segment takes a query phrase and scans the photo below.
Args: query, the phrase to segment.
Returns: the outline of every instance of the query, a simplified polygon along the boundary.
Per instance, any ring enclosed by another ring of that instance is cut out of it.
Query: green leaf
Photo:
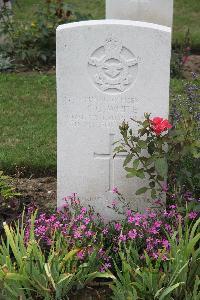
[[[126,176],[126,178],[131,178],[136,176],[136,175],[132,173],[128,173]]]
[[[76,249],[71,250],[69,253],[67,253],[63,259],[64,262],[65,260],[65,262],[69,260],[76,254],[81,250],[78,248]]]
[[[147,147],[147,143],[144,141],[143,140],[139,140],[138,143],[139,147],[143,148],[141,149],[146,149]]]
[[[115,280],[116,278],[115,276],[108,272],[103,273],[101,272],[96,272],[98,271],[91,273],[87,275],[86,283],[87,283],[95,279],[96,278],[112,279]]]
[[[57,282],[57,285],[59,285],[68,279],[74,276],[74,274],[73,274],[67,273],[69,274],[63,274],[62,278]]]
[[[138,195],[144,194],[148,189],[147,187],[141,187],[143,188],[138,189],[135,194]]]
[[[184,282],[180,282],[175,284],[174,285],[167,288],[165,290],[161,295],[160,297],[159,295],[162,290],[162,289],[157,292],[155,296],[155,298],[159,297],[159,300],[162,300],[169,294],[174,290],[180,286],[180,285],[185,284]]]
[[[153,141],[149,143],[148,146],[148,152],[150,155],[154,155],[153,154],[155,150],[155,145]]]
[[[133,162],[132,167],[133,165],[133,168],[137,169],[139,165],[140,161],[139,159],[135,159]]]
[[[154,189],[152,189],[151,194],[151,198],[154,199],[155,199],[157,194],[156,195],[156,190]]]
[[[168,161],[164,158],[157,158],[155,161],[155,168],[157,173],[164,178],[167,176],[168,167],[167,162]]]
[[[128,154],[126,157],[125,161],[124,159],[123,167],[125,167],[132,159],[134,155],[135,154]]]
[[[139,177],[140,179],[144,179],[145,178],[144,169],[139,169],[138,171],[137,169],[136,176]]]

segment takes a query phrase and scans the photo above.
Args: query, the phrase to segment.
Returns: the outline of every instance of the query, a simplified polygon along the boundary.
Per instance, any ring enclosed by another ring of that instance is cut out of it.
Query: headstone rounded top
[[[134,26],[135,28],[139,27],[146,28],[163,31],[166,32],[171,32],[171,30],[169,27],[162,25],[151,23],[146,22],[142,21],[124,20],[113,19],[109,19],[105,20],[103,19],[101,20],[92,20],[86,21],[74,22],[66,24],[59,25],[56,30],[58,32],[66,29],[81,28],[95,26],[99,26],[97,27],[103,26],[107,27],[107,25],[111,25],[113,26],[117,25],[126,26]]]
[[[173,15],[173,0],[106,0],[106,19],[112,19],[131,20],[148,22],[162,25],[172,27]]]

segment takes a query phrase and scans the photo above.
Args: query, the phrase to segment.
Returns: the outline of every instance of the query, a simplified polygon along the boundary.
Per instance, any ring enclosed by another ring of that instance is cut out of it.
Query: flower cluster
[[[77,254],[77,260],[82,261],[87,260],[92,253],[96,253],[100,271],[104,271],[111,268],[111,256],[117,254],[121,246],[125,246],[130,243],[135,243],[138,249],[142,260],[145,251],[154,261],[159,257],[166,261],[170,247],[168,238],[177,228],[178,224],[183,221],[183,217],[179,213],[176,205],[172,205],[165,209],[161,206],[156,211],[149,208],[143,213],[135,212],[127,208],[124,214],[124,218],[120,221],[115,221],[105,224],[99,215],[95,214],[93,209],[81,206],[80,201],[75,193],[71,197],[67,197],[64,206],[55,213],[50,215],[43,213],[39,214],[35,221],[35,237],[41,242],[48,246],[53,243],[53,237],[55,233],[60,233],[66,240],[71,249],[76,248],[81,249]],[[190,212],[188,216],[190,220],[195,220],[198,216],[197,212]],[[26,240],[28,240],[31,226],[27,225],[25,234]],[[113,207],[114,211],[118,203],[114,202]],[[27,223],[30,224],[30,218]],[[115,193],[119,191],[114,190]]]
[[[35,238],[47,247],[53,244],[55,234],[61,234],[65,239],[67,243],[71,249],[76,248],[81,250],[77,254],[77,259],[81,261],[87,259],[94,251],[98,253],[97,255],[97,259],[99,262],[99,266],[100,270],[106,269],[110,264],[110,258],[106,254],[105,250],[103,255],[103,249],[101,246],[101,236],[100,234],[103,222],[99,216],[95,214],[92,208],[88,208],[81,206],[77,194],[74,193],[71,197],[66,197],[64,205],[60,208],[54,213],[50,215],[45,213],[39,213],[34,223],[34,228]],[[32,205],[28,210],[28,219],[27,221],[28,225],[25,232],[25,240],[28,241],[30,234],[30,225],[31,221],[30,217],[34,210]]]
[[[153,132],[155,132],[156,135],[159,135],[165,131],[172,128],[172,126],[168,121],[167,119],[164,119],[160,117],[156,117],[150,120],[151,127],[150,125],[150,127]]]

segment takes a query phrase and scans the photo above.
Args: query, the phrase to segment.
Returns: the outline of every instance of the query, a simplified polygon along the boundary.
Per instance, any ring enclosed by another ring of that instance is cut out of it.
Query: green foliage
[[[182,78],[183,76],[183,70],[184,66],[188,59],[191,51],[191,37],[189,29],[188,29],[185,35],[185,37],[182,43],[175,43],[172,51],[171,60],[171,66],[170,71],[172,79],[173,78]]]
[[[34,224],[35,216],[33,214],[31,221],[32,224],[30,234],[30,238],[26,240],[24,227],[18,223],[13,228],[4,223],[4,229],[6,237],[6,241],[2,240],[0,247],[0,279],[1,293],[3,298],[8,300],[27,299],[64,299],[64,297],[68,298],[70,291],[74,288],[82,288],[86,284],[98,277],[103,278],[114,278],[114,276],[108,273],[101,273],[97,272],[97,262],[96,257],[97,253],[95,250],[89,257],[88,262],[80,263],[75,255],[81,250],[77,248],[68,250],[69,248],[62,236],[55,233],[54,241],[48,252],[42,249],[34,237]]]
[[[166,178],[167,172],[166,145],[168,141],[167,135],[159,135],[152,130],[150,116],[151,115],[145,114],[145,119],[143,122],[139,121],[131,120],[138,124],[138,133],[133,132],[132,128],[130,127],[128,123],[123,122],[119,128],[122,136],[122,140],[116,143],[120,143],[115,149],[115,153],[125,152],[127,155],[124,164],[125,169],[127,172],[127,178],[136,177],[141,179],[148,178],[149,180],[149,187],[143,187],[136,191],[136,195],[139,195],[148,191],[151,191],[151,197],[154,198],[157,196],[157,191],[162,193],[162,183]]]
[[[15,188],[12,186],[11,185],[11,178],[9,176],[5,176],[1,170],[0,172],[0,197],[5,198],[3,199],[7,200],[14,197],[18,195],[19,194],[15,192]]]
[[[58,1],[55,0],[51,1],[45,1],[43,4],[35,14],[33,21],[28,23],[16,22],[14,18],[11,20],[7,18],[3,18],[3,23],[4,33],[9,37],[8,42],[5,48],[9,56],[13,57],[16,63],[25,65],[32,68],[37,68],[43,65],[55,65],[56,45],[55,39],[56,37],[56,28],[61,24],[77,21],[83,20],[87,18],[86,16],[82,15],[78,12],[74,11],[74,12],[71,11],[71,7],[65,4],[64,1]]]
[[[0,72],[11,70],[13,68],[12,61],[9,56],[8,58],[6,55],[0,54]]]
[[[199,31],[200,7],[200,2],[197,0],[175,0],[174,3],[173,33],[173,43],[176,44],[177,43],[182,44],[184,40],[185,33],[189,27],[191,34],[192,49],[198,51],[200,48],[200,35]],[[90,14],[92,17],[92,19],[105,19],[105,0],[65,0],[65,3],[72,5],[78,9],[81,13],[86,14]],[[14,13],[18,20],[24,20],[31,19],[33,12],[39,9],[42,4],[43,4],[44,0],[18,0],[14,2]]]
[[[11,215],[15,212],[17,211],[17,207],[19,206],[19,201],[17,198],[18,195],[19,197],[19,193],[17,193],[14,187],[13,187],[11,178],[9,176],[5,176],[1,170],[0,173],[0,223],[1,221],[0,228],[0,232],[1,230],[1,226],[3,221]]]
[[[178,232],[175,232],[172,237],[169,237],[170,247],[169,259],[165,261],[162,260],[162,252],[156,262],[152,262],[149,256],[145,253],[145,259],[142,263],[136,247],[135,249],[131,244],[124,254],[121,250],[120,255],[122,268],[115,264],[115,266],[117,277],[111,286],[113,293],[113,300],[142,299],[146,300],[157,299],[161,300],[174,299],[199,299],[200,294],[198,290],[200,283],[199,277],[200,275],[200,251],[199,247],[200,235],[199,227],[200,219],[194,224],[189,226],[186,220],[186,227],[183,231],[181,223],[180,224]]]
[[[174,125],[174,130],[171,131],[170,136],[170,146],[168,155],[169,165],[169,174],[168,179],[171,187],[174,186],[174,182],[176,182],[177,190],[184,194],[183,186],[186,191],[192,191],[194,196],[198,197],[200,193],[200,174],[199,170],[200,162],[200,141],[199,137],[200,121],[200,113],[199,109],[200,105],[200,81],[197,77],[191,82],[187,82],[182,88],[185,94],[179,95],[174,95],[170,111],[170,117],[171,121]]]
[[[199,112],[200,102],[200,82],[197,78],[191,83],[186,83],[184,90],[184,95],[180,96],[176,96],[172,103],[170,115],[173,127],[169,132],[165,132],[167,128],[163,127],[165,123],[169,125],[168,121],[158,117],[156,121],[158,124],[154,124],[154,118],[150,120],[150,115],[146,114],[143,122],[132,120],[139,125],[138,130],[133,131],[130,125],[124,121],[119,128],[122,136],[122,140],[117,142],[115,153],[123,152],[127,154],[124,165],[128,178],[135,177],[142,179],[146,178],[149,182],[149,186],[145,186],[136,191],[136,196],[147,192],[151,192],[151,198],[156,198],[163,190],[163,183],[167,178],[170,189],[179,194],[179,198],[187,191],[192,191],[194,197],[198,197],[200,184],[200,175],[199,171],[200,161],[200,145],[199,132],[200,116]]]

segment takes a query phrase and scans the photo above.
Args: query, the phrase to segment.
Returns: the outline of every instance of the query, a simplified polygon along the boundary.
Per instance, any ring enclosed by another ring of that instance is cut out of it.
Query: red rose
[[[157,134],[155,135],[159,135],[163,132],[171,128],[172,128],[172,126],[168,121],[167,119],[164,119],[160,117],[156,117],[150,120],[151,126],[151,130]]]

